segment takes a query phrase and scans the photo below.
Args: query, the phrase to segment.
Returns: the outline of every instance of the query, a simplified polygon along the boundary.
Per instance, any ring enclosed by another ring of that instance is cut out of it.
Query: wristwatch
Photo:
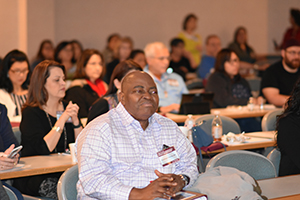
[[[189,184],[190,180],[190,178],[186,175],[182,174],[179,174],[179,175],[184,182],[185,182],[185,186],[187,186]]]

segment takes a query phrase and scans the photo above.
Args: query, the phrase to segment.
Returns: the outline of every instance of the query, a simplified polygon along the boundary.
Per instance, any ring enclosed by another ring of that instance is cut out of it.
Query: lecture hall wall
[[[26,52],[31,60],[37,52],[40,42],[44,39],[50,39],[56,44],[62,40],[77,39],[82,42],[85,48],[94,48],[102,50],[105,46],[106,40],[108,35],[115,32],[122,33],[122,36],[129,36],[134,38],[134,48],[143,48],[148,42],[161,41],[168,45],[170,39],[176,36],[181,30],[183,18],[189,13],[193,13],[197,15],[199,19],[197,32],[201,35],[203,40],[208,35],[213,33],[219,35],[224,48],[233,40],[233,33],[236,28],[241,25],[245,26],[248,30],[248,43],[259,53],[274,53],[272,40],[274,39],[280,42],[285,31],[289,24],[289,10],[291,7],[300,8],[300,0],[254,0],[250,1],[246,0],[216,0],[212,1],[198,0],[128,0],[124,1],[120,0],[113,0],[109,1],[103,0],[50,0],[46,1],[34,0],[0,0],[0,42],[1,46],[0,51],[0,56],[3,57],[9,51],[16,48]]]

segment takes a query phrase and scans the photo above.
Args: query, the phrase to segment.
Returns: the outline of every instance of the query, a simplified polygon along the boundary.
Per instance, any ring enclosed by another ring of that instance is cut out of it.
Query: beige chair
[[[272,131],[276,129],[276,126],[277,116],[283,113],[283,109],[279,109],[277,110],[271,111],[264,115],[264,116],[261,123],[262,131]]]

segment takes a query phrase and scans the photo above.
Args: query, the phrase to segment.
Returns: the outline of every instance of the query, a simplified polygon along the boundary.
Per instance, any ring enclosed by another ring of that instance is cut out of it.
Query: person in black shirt
[[[186,76],[185,78],[186,73],[190,72],[194,72],[196,70],[191,67],[189,59],[188,59],[183,55],[186,54],[187,54],[184,49],[184,42],[182,39],[176,38],[172,40],[170,44],[171,47],[170,60],[171,58],[169,66],[174,70],[172,71],[180,75],[186,82]]]
[[[283,106],[290,95],[293,87],[296,81],[300,75],[300,69],[299,71],[300,63],[300,42],[294,39],[289,40],[281,51],[282,60],[274,64],[267,69],[264,74],[262,79],[261,86],[261,91],[269,103],[273,104],[276,106]]]

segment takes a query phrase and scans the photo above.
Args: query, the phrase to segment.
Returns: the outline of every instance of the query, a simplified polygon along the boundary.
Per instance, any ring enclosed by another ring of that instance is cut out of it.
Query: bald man
[[[165,198],[169,198],[182,189],[187,187],[193,184],[198,176],[196,161],[196,154],[191,144],[181,132],[176,124],[172,121],[156,113],[159,102],[156,85],[150,75],[145,72],[135,71],[125,76],[122,82],[121,91],[119,98],[120,102],[116,108],[90,122],[77,138],[77,153],[79,172],[79,181],[77,187],[79,199],[153,199],[157,197]],[[172,159],[167,161],[161,158],[166,154],[175,156]]]

